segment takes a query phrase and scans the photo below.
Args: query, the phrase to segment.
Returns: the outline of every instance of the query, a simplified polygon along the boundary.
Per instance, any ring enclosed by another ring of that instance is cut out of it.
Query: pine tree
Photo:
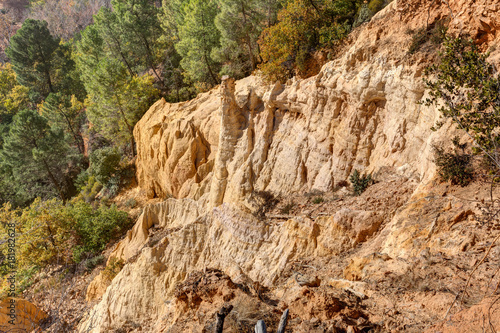
[[[9,47],[6,52],[11,61],[13,68],[16,73],[18,81],[23,85],[29,88],[39,96],[43,98],[47,96],[50,92],[55,92],[54,79],[54,66],[53,62],[55,54],[59,44],[58,40],[51,36],[45,21],[39,21],[31,19],[26,19],[22,26],[12,38]]]
[[[87,83],[87,87],[89,94],[87,113],[89,119],[103,136],[119,147],[124,147],[129,143],[131,155],[135,157],[135,144],[133,136],[133,128],[136,123],[148,109],[151,104],[158,96],[158,92],[153,86],[153,78],[149,75],[129,77],[126,69],[121,62],[115,59],[102,58],[94,73],[93,79]]]
[[[135,59],[140,60],[145,67],[149,67],[152,71],[157,81],[164,87],[163,79],[160,75],[159,69],[162,58],[162,54],[158,40],[162,33],[162,31],[158,17],[160,11],[151,0],[113,0],[112,4],[117,21],[117,24],[122,32],[122,37],[125,45],[129,45],[129,49]]]
[[[66,142],[62,131],[51,129],[46,119],[33,110],[22,110],[15,115],[8,135],[5,139],[3,149],[0,153],[0,162],[4,177],[10,178],[16,187],[16,195],[27,200],[33,199],[38,196],[47,197],[58,195],[62,200],[66,199],[64,180],[72,154]]]
[[[84,154],[84,142],[81,130],[85,117],[83,103],[78,101],[74,95],[72,96],[64,95],[61,93],[55,93],[48,96],[43,103],[41,109],[42,114],[46,117],[51,127],[55,128],[59,128],[63,130],[68,138],[65,141],[70,142],[78,149],[79,154]]]
[[[220,33],[216,27],[214,22],[215,18],[218,13],[217,3],[213,0],[190,0],[185,7],[184,18],[184,23],[179,28],[179,41],[176,45],[176,49],[182,57],[181,64],[186,73],[193,81],[203,83],[209,87],[219,83],[218,73],[220,68],[220,64],[212,59],[211,54],[214,49],[220,47]]]
[[[102,41],[101,47],[104,54],[113,58],[121,61],[128,71],[130,77],[137,75],[137,71],[135,68],[140,59],[134,58],[130,50],[131,45],[127,45],[123,37],[125,33],[123,29],[119,24],[117,16],[115,12],[108,8],[102,8],[94,17],[95,25],[94,29],[98,32],[99,36]],[[93,30],[91,34],[96,34]]]
[[[259,51],[257,41],[261,33],[265,15],[261,10],[261,0],[218,0],[220,10],[215,19],[215,25],[221,34],[220,47],[214,50],[213,57],[224,64],[224,66],[221,74],[226,74],[239,78],[249,74],[255,70],[258,62]]]

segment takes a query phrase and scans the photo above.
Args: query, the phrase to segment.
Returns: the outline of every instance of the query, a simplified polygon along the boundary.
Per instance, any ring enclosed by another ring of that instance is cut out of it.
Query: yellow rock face
[[[434,176],[435,168],[432,162],[432,143],[452,138],[455,133],[449,122],[436,132],[429,130],[439,118],[439,110],[416,103],[424,96],[422,72],[426,64],[425,54],[410,58],[406,54],[411,38],[405,31],[421,27],[429,12],[432,20],[449,12],[447,2],[434,2],[428,12],[428,0],[400,1],[395,0],[358,31],[350,45],[333,61],[325,64],[318,75],[307,79],[294,79],[284,84],[266,85],[255,75],[238,81],[226,80],[220,86],[187,102],[170,104],[162,100],[155,103],[133,129],[138,153],[136,163],[139,186],[151,197],[165,198],[165,202],[146,207],[133,228],[114,250],[113,255],[127,262],[80,327],[82,332],[106,332],[134,322],[155,324],[170,310],[169,300],[177,284],[193,271],[214,268],[222,270],[234,281],[257,281],[265,286],[273,286],[289,262],[304,258],[323,258],[352,250],[380,231],[377,249],[361,254],[344,269],[344,277],[352,281],[393,272],[403,274],[409,267],[404,258],[417,255],[428,247],[433,251],[456,252],[472,243],[447,221],[468,218],[468,211],[458,216],[448,201],[431,197],[425,186]],[[354,169],[375,174],[385,167],[395,169],[399,177],[410,178],[421,184],[409,203],[384,217],[377,209],[368,211],[352,207],[314,220],[306,216],[298,216],[279,223],[271,224],[253,217],[252,192],[267,191],[285,198],[291,194],[316,190],[330,192],[339,181],[347,179]],[[456,16],[449,29],[458,30],[481,12],[491,19],[500,9],[487,7],[488,1],[461,0],[449,3]],[[492,20],[481,19],[471,31],[495,25]],[[448,233],[445,239],[435,236],[437,232]]]

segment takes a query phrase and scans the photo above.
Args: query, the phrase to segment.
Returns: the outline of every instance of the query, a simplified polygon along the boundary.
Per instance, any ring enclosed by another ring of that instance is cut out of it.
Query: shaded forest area
[[[127,225],[126,218],[109,203],[119,190],[133,182],[135,147],[133,128],[153,102],[162,97],[171,103],[186,100],[217,85],[224,74],[240,78],[256,72],[270,81],[285,80],[293,75],[310,76],[309,64],[315,52],[337,47],[353,28],[366,22],[390,1],[385,0],[183,0],[4,0],[0,2],[0,193],[0,220],[3,228],[14,220],[19,233],[26,236],[25,253],[44,253],[24,262],[24,273],[57,260],[78,261],[95,255],[102,250],[110,236]]]

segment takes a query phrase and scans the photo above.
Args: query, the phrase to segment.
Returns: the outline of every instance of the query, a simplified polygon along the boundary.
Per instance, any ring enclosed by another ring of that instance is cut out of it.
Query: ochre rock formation
[[[220,86],[187,102],[171,104],[161,100],[154,104],[134,128],[138,154],[136,162],[139,186],[151,197],[162,197],[166,202],[147,206],[134,227],[116,247],[112,255],[127,262],[80,326],[81,332],[106,332],[129,323],[148,323],[151,332],[171,327],[160,319],[175,313],[169,300],[174,296],[176,286],[191,273],[209,268],[220,270],[237,283],[257,284],[267,287],[278,287],[288,264],[303,258],[314,258],[321,261],[349,251],[360,250],[344,269],[344,279],[358,281],[371,277],[375,282],[391,274],[404,275],[410,268],[409,259],[430,248],[436,253],[456,254],[474,243],[474,235],[460,230],[461,223],[473,217],[477,210],[472,203],[462,203],[432,189],[435,168],[432,162],[432,143],[448,141],[456,132],[450,122],[436,132],[429,130],[439,118],[439,110],[417,103],[425,94],[421,78],[431,53],[406,54],[411,38],[407,29],[417,29],[452,15],[450,32],[469,32],[483,47],[498,42],[500,2],[485,0],[437,1],[429,2],[422,0],[403,1],[395,0],[352,34],[350,44],[332,61],[324,65],[318,75],[305,79],[293,79],[286,83],[267,84],[256,75],[237,81],[225,77]],[[281,197],[313,191],[332,192],[338,182],[346,180],[355,168],[385,181],[372,186],[372,196],[386,191],[385,204],[348,199],[349,204],[326,216],[293,216],[279,223],[272,223],[254,216],[257,207],[253,194],[264,190]],[[349,285],[341,280],[330,280],[330,286]],[[291,309],[300,308],[300,304],[290,298]],[[312,291],[311,299],[328,297]],[[314,310],[308,309],[307,316],[315,317]],[[496,51],[491,57],[494,62],[500,53]]]

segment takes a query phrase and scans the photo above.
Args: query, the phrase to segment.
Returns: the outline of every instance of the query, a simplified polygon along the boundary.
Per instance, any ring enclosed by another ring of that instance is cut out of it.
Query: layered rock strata
[[[137,173],[139,184],[150,197],[169,198],[166,202],[147,207],[132,230],[113,252],[113,256],[128,262],[109,286],[100,301],[81,324],[81,331],[105,332],[131,322],[158,324],[164,314],[170,311],[169,301],[177,284],[191,272],[209,267],[222,270],[235,282],[257,283],[270,287],[275,286],[288,263],[299,258],[329,258],[353,249],[372,239],[378,250],[397,263],[429,246],[456,251],[468,245],[469,237],[438,241],[433,235],[432,221],[441,226],[450,216],[418,213],[429,204],[427,183],[433,176],[432,143],[445,141],[455,132],[449,123],[436,132],[429,130],[439,117],[438,110],[416,103],[425,95],[421,77],[429,53],[422,52],[412,56],[406,53],[412,38],[405,31],[451,16],[450,31],[466,30],[486,46],[495,42],[499,7],[497,2],[467,0],[429,3],[421,0],[406,2],[394,1],[353,34],[351,43],[335,60],[324,65],[319,74],[307,79],[294,79],[284,84],[267,85],[255,75],[235,82],[227,77],[219,87],[188,102],[169,104],[162,100],[155,103],[135,127],[134,134],[138,146]],[[346,180],[354,169],[377,175],[387,166],[395,170],[395,177],[420,186],[406,205],[392,211],[344,209],[322,217],[296,216],[282,223],[270,223],[251,214],[257,209],[252,193],[265,190],[277,196],[314,191],[331,192],[339,181]],[[363,279],[365,263],[358,260],[344,275],[353,280]]]

